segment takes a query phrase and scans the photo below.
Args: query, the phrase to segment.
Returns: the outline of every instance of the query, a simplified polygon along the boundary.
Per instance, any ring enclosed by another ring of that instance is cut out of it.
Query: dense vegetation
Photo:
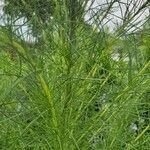
[[[87,9],[88,0],[79,1],[75,0],[53,1],[43,0],[42,2],[38,0],[27,1],[23,1],[5,0],[6,4],[4,10],[7,19],[7,23],[0,27],[0,110],[1,116],[0,123],[1,127],[0,132],[0,148],[3,150],[21,150],[19,149],[32,150],[91,150],[148,150],[150,141],[149,135],[150,129],[150,105],[149,101],[150,93],[149,88],[150,82],[149,78],[150,56],[150,22],[149,18],[145,18],[145,20],[140,28],[135,28],[132,22],[136,16],[149,6],[149,2],[145,1],[142,3],[134,2],[141,6],[136,9],[128,9],[132,2],[127,1],[125,14],[122,18],[122,24],[116,26],[113,32],[110,31],[108,26],[103,23],[104,19],[111,13],[115,3],[120,3],[116,0],[108,2],[100,8],[93,16],[94,27],[83,20]],[[22,17],[26,17],[25,21],[28,27],[29,33],[33,35],[36,40],[31,42],[25,40],[24,33],[21,29],[21,25],[16,26],[16,21]],[[47,6],[52,6],[52,11],[49,10]]]

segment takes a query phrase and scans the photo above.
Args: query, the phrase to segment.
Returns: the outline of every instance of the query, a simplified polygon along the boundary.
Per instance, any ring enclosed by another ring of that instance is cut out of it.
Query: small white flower
[[[133,123],[131,123],[130,128],[134,131],[138,131],[138,127],[137,124]]]

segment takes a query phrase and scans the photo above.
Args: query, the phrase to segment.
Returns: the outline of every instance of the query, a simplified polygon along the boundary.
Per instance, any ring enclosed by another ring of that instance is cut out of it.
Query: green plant
[[[50,22],[46,28],[42,28],[42,43],[37,43],[31,47],[26,41],[20,39],[15,33],[10,31],[10,28],[1,28],[0,33],[0,45],[1,49],[0,54],[0,77],[0,90],[1,124],[1,143],[2,149],[31,149],[72,150],[76,149],[80,150],[101,149],[105,150],[118,149],[148,149],[149,140],[148,136],[149,126],[149,116],[143,116],[143,112],[149,113],[149,107],[148,98],[149,88],[148,69],[150,62],[146,59],[145,50],[140,50],[142,45],[147,46],[150,42],[147,40],[137,47],[138,39],[136,34],[130,35],[124,34],[125,28],[133,18],[134,14],[126,20],[125,18],[123,23],[113,35],[106,27],[98,29],[102,21],[108,16],[115,2],[115,0],[107,4],[107,11],[101,12],[103,16],[99,23],[98,14],[95,20],[96,29],[86,24],[81,18],[76,16],[76,10],[71,11],[73,1],[69,1],[69,6],[65,2],[61,5],[56,3],[57,11],[52,22]],[[118,45],[122,47],[121,57],[117,60],[113,60],[112,54]],[[12,48],[15,52],[16,56],[15,60],[11,60],[8,49]],[[132,123],[139,126],[137,131],[130,127]],[[128,56],[129,61],[125,62],[124,58]],[[85,4],[89,1],[84,0]],[[144,118],[143,122],[139,121]],[[133,40],[137,37],[137,41]]]

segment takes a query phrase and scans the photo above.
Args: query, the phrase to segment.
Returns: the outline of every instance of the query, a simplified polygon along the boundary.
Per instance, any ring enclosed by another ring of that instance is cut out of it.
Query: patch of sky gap
[[[98,25],[99,27],[100,28],[104,26],[106,26],[113,32],[117,27],[122,25],[124,21],[123,19],[125,15],[125,13],[131,12],[131,15],[135,14],[138,10],[146,1],[147,0],[120,0],[118,4],[117,0],[113,5],[113,7],[110,12],[105,19],[101,22],[102,17],[105,13],[107,11],[108,5],[114,0],[95,0],[93,1],[89,1],[86,10],[87,12],[85,16],[85,21],[92,25],[94,27]],[[136,16],[133,19],[126,27],[126,31],[130,32],[139,30],[142,26],[145,21],[145,19],[149,17],[150,13],[149,14],[150,8],[145,8]],[[126,12],[127,5],[129,5],[128,11]]]
[[[26,18],[23,17],[19,19],[16,19],[15,23],[13,25],[13,29],[21,39],[22,39],[29,43],[34,43],[36,40],[36,38],[32,36],[32,34],[31,30],[28,26],[26,22],[27,22]],[[0,0],[0,26],[5,26],[10,24],[8,23],[12,23],[11,22],[9,18],[9,16],[6,16],[3,11],[3,8],[5,4],[4,5],[4,0]]]

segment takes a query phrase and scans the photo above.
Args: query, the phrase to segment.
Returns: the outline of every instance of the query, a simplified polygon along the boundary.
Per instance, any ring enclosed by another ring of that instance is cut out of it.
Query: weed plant
[[[0,97],[1,117],[0,121],[1,125],[0,134],[1,149],[5,150],[27,150],[31,149],[40,150],[110,150],[148,150],[150,141],[149,134],[150,127],[149,122],[150,115],[149,96],[149,87],[150,83],[149,76],[149,68],[150,64],[148,54],[150,48],[149,35],[143,32],[150,29],[148,25],[141,29],[141,36],[135,33],[127,34],[124,33],[127,24],[130,19],[113,33],[109,31],[107,27],[99,28],[98,19],[95,20],[96,29],[77,18],[74,29],[70,29],[69,18],[66,13],[68,9],[65,5],[58,7],[55,15],[52,20],[45,29],[39,22],[40,29],[42,32],[40,42],[30,44],[21,38],[23,33],[19,35],[14,32],[12,33],[7,26],[0,28]],[[113,54],[119,54],[118,58],[114,60]],[[62,16],[60,16],[59,8],[66,10],[66,12],[61,10]],[[106,17],[109,12],[109,6],[108,11],[102,16]]]

